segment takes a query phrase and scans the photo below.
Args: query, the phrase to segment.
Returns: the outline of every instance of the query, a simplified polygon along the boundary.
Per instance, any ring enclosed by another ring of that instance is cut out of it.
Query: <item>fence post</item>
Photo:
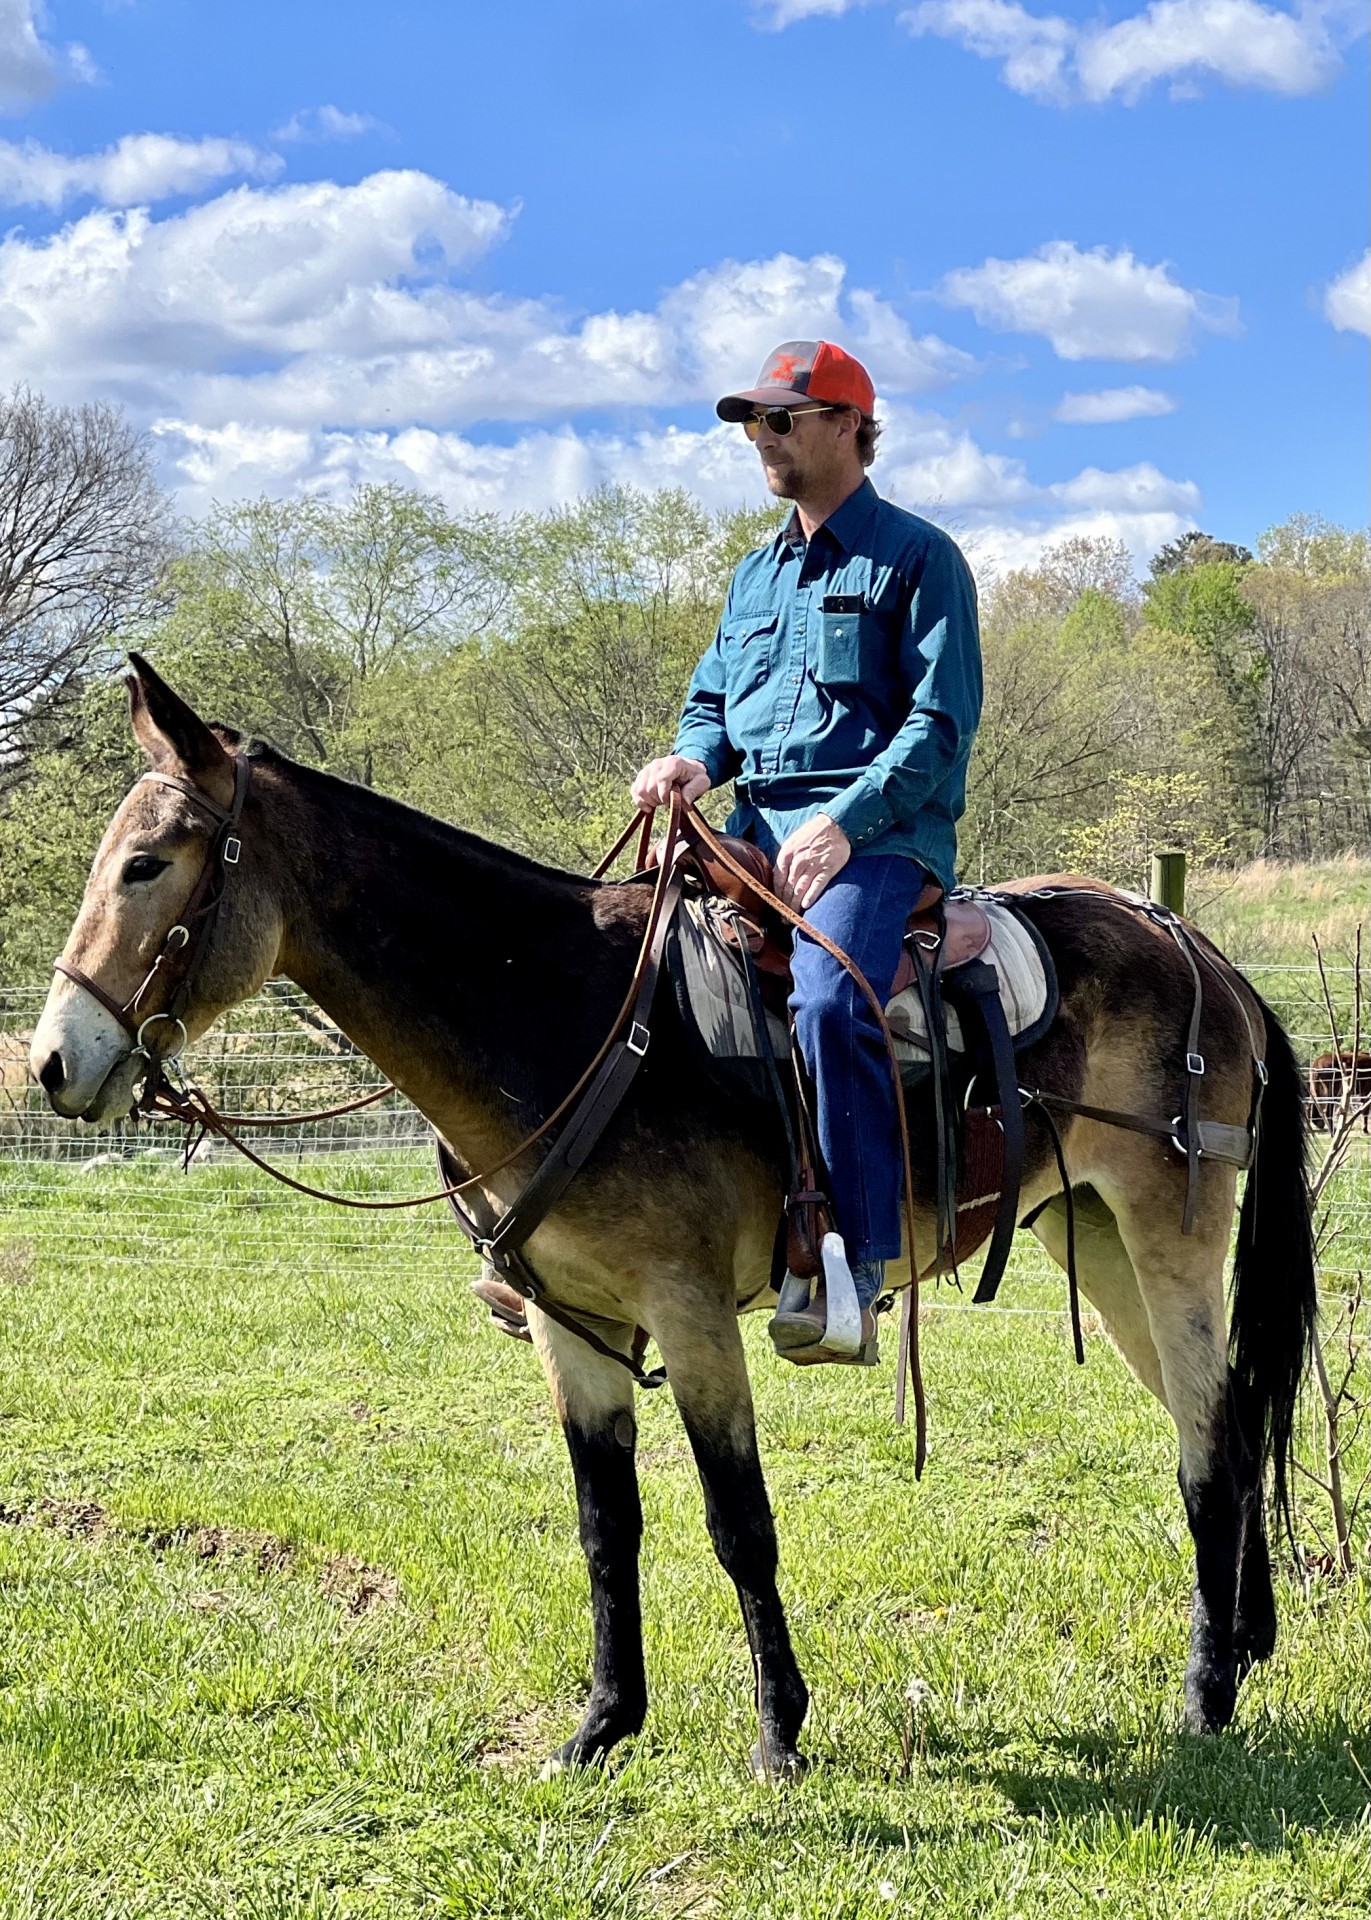
[[[1185,901],[1186,853],[1178,849],[1152,853],[1150,895],[1154,901],[1178,914],[1184,914]]]

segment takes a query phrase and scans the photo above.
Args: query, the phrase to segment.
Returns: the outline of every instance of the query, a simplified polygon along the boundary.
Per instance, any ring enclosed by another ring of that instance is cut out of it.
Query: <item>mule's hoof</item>
[[[1228,1727],[1235,1710],[1237,1689],[1235,1677],[1210,1675],[1187,1682],[1184,1717],[1186,1729],[1191,1734],[1202,1737],[1218,1735]]]
[[[540,1770],[539,1779],[548,1782],[565,1772],[581,1771],[604,1762],[607,1750],[602,1746],[588,1747],[573,1737],[548,1757]]]
[[[765,1757],[759,1742],[750,1752],[750,1766],[756,1780],[772,1784],[784,1784],[797,1781],[807,1774],[810,1764],[800,1752],[794,1749],[780,1753],[769,1752]]]

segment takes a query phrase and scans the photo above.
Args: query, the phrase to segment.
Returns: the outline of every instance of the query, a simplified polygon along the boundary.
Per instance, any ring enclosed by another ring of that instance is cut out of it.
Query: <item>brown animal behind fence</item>
[[[1308,1094],[1311,1122],[1318,1129],[1333,1133],[1345,1102],[1348,1115],[1365,1132],[1371,1131],[1371,1050],[1346,1048],[1322,1052],[1311,1061],[1308,1076]]]

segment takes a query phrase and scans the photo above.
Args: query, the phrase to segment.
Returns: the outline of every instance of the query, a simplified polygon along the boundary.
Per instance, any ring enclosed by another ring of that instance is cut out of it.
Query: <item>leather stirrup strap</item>
[[[1013,1047],[1000,995],[998,973],[994,966],[980,960],[966,964],[957,975],[957,997],[975,1003],[990,1051],[1004,1142],[1003,1166],[995,1225],[973,1304],[986,1304],[994,1299],[1007,1265],[1016,1228],[1025,1154],[1025,1131]]]

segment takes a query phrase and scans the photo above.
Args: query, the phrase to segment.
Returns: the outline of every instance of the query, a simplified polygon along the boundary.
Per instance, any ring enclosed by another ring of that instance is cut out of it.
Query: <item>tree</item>
[[[1253,559],[1251,551],[1245,547],[1218,539],[1198,530],[1190,530],[1159,549],[1150,562],[1150,574],[1154,580],[1195,566],[1226,562],[1238,565],[1249,565]]]
[[[511,532],[493,516],[455,519],[434,499],[389,484],[363,487],[347,502],[263,499],[216,510],[196,530],[174,572],[175,609],[148,642],[162,669],[194,686],[198,704],[248,722],[293,755],[371,784],[385,742],[377,725],[385,676],[437,649],[465,642],[486,629],[511,592]]]
[[[1363,530],[1345,528],[1327,520],[1320,514],[1297,513],[1263,533],[1258,540],[1258,554],[1264,566],[1324,580],[1365,576],[1371,564],[1371,537]]]
[[[23,774],[25,757],[60,712],[81,690],[83,673],[102,648],[150,609],[171,547],[171,525],[166,503],[153,477],[147,445],[116,408],[97,403],[71,408],[51,407],[41,396],[21,388],[0,401],[0,786],[10,785]]]
[[[683,491],[644,492],[617,486],[524,524],[515,588],[498,630],[444,677],[454,716],[463,709],[469,752],[450,769],[449,808],[467,823],[544,857],[584,865],[594,860],[624,821],[631,776],[646,759],[670,745],[689,675],[712,638],[728,579],[739,554],[775,529],[773,513],[710,515]]]

